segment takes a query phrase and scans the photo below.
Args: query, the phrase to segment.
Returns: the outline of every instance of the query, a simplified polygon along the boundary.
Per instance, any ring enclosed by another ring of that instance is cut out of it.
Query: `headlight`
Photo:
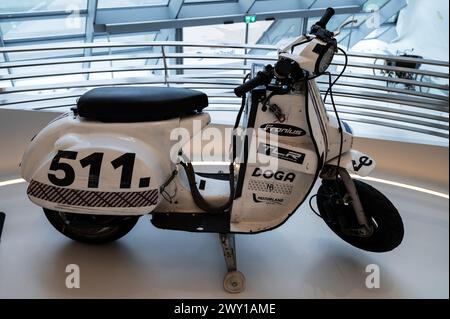
[[[315,69],[315,73],[317,74],[321,74],[325,72],[327,70],[331,63],[334,57],[334,55],[336,51],[336,46],[332,44],[327,44],[329,45],[324,45],[319,52],[319,56],[316,62]]]

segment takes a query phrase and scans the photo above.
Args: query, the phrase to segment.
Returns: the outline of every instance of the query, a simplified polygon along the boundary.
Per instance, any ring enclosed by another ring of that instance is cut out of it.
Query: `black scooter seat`
[[[80,117],[106,122],[115,122],[117,123],[126,122],[160,121],[200,112],[208,106],[208,99],[207,95],[199,91],[181,88],[159,87],[102,87],[90,90],[80,97],[77,103],[77,112]]]

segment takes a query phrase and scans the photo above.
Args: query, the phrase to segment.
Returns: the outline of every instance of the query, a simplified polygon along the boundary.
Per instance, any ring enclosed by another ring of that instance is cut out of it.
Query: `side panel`
[[[321,134],[317,116],[312,108],[313,99],[309,95],[310,114],[308,115],[305,106],[305,94],[287,94],[285,95],[274,95],[268,103],[277,105],[284,114],[285,120],[281,124],[271,111],[265,110],[261,102],[251,108],[257,108],[254,122],[249,121],[248,126],[259,130],[249,141],[249,153],[248,162],[240,165],[245,167],[245,175],[243,180],[241,196],[235,199],[232,210],[230,231],[237,232],[259,232],[273,228],[284,222],[297,208],[304,200],[316,178],[320,163],[318,154],[312,138],[312,134],[317,134],[316,138],[320,145],[322,159],[325,149],[325,143]],[[268,159],[276,159],[276,167],[268,163]],[[252,150],[256,150],[257,156],[252,158]],[[312,132],[308,120],[311,124]]]
[[[65,148],[57,147],[32,178],[27,191],[29,198],[39,206],[54,210],[78,213],[117,214],[131,215],[136,214],[144,214],[153,210],[160,201],[158,188],[162,181],[161,171],[151,164],[152,160],[151,152],[145,152],[139,147],[123,147],[115,138],[102,139],[103,143],[91,137],[87,146],[85,141],[73,147]],[[101,145],[114,145],[114,148],[106,148]]]
[[[22,163],[22,175],[30,182],[27,193],[31,200],[38,205],[49,209],[75,213],[118,215],[141,215],[151,212],[161,201],[159,189],[175,165],[169,159],[170,142],[162,146],[154,141],[169,137],[170,130],[178,124],[179,120],[167,121],[165,126],[146,123],[108,124],[89,121],[82,121],[71,117],[61,119],[51,124],[36,136],[24,156]],[[153,132],[158,139],[151,138]],[[143,140],[147,136],[147,141]]]

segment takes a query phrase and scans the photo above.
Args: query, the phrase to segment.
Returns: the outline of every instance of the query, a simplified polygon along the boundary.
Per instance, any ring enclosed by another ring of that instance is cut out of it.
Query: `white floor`
[[[354,248],[342,241],[331,232],[323,222],[310,212],[308,205],[304,206],[284,225],[276,230],[260,235],[237,235],[238,267],[247,277],[247,290],[239,295],[229,295],[222,290],[222,283],[225,267],[217,236],[212,234],[197,234],[160,230],[153,227],[147,218],[142,218],[135,228],[122,240],[106,246],[87,246],[70,241],[55,231],[42,214],[39,207],[33,205],[25,196],[26,183],[0,187],[0,211],[6,212],[7,217],[0,245],[0,298],[245,298],[449,298],[449,226],[448,199],[387,185],[372,183],[392,200],[402,214],[405,225],[405,238],[403,244],[393,252],[385,254],[368,253]],[[81,273],[81,286],[78,290],[65,288],[65,269],[67,264],[79,264]],[[380,289],[368,289],[365,285],[366,274],[365,269],[368,264],[377,264],[380,268]]]

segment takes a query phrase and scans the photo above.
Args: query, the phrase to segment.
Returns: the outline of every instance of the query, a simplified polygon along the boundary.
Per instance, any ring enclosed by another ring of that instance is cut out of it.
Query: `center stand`
[[[235,242],[235,234],[226,233],[228,234],[219,234],[219,236],[228,272],[225,276],[223,284],[226,291],[230,293],[239,293],[245,290],[245,278],[243,274],[239,271],[237,271],[236,253]]]

